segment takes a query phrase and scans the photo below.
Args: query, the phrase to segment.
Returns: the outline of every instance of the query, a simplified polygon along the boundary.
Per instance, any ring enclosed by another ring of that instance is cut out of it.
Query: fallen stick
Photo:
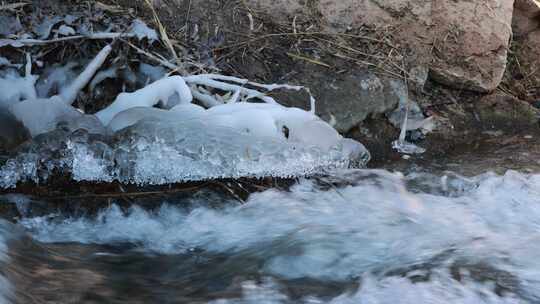
[[[48,40],[32,39],[0,39],[0,48],[8,45],[16,48],[20,47],[29,46],[43,45],[68,41],[84,39],[97,40],[108,39],[127,38],[131,38],[137,35],[130,33],[94,33],[87,35],[79,35],[64,37],[57,38]]]

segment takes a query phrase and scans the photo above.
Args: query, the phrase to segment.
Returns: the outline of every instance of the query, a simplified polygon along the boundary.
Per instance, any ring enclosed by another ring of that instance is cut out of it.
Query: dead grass
[[[278,23],[262,12],[252,9],[243,1],[226,1],[214,0],[208,1],[207,8],[194,8],[191,0],[176,1],[176,5],[163,0],[162,7],[153,7],[151,1],[145,0],[151,11],[154,23],[159,29],[164,44],[174,58],[178,58],[173,49],[182,49],[184,54],[188,53],[192,55],[190,59],[192,68],[202,48],[208,48],[216,67],[210,67],[201,62],[197,65],[197,69],[214,68],[234,73],[234,68],[230,71],[225,63],[232,61],[242,62],[246,56],[261,61],[268,59],[277,61],[285,56],[293,60],[325,67],[331,69],[341,69],[345,62],[371,70],[375,73],[398,78],[408,78],[408,68],[404,64],[403,46],[396,44],[393,34],[394,28],[377,29],[365,27],[346,33],[331,32],[325,29],[323,22],[317,14],[308,12],[291,18],[290,23]],[[172,15],[181,17],[174,22],[185,25],[180,29],[175,31],[168,30],[175,25],[169,24],[167,13],[173,11]],[[215,45],[211,42],[222,33],[226,38],[219,44]],[[220,8],[219,12],[210,11],[212,5]],[[192,32],[197,28],[198,37]],[[272,79],[259,79],[266,82]],[[191,72],[187,66],[185,72]],[[183,65],[177,61],[178,67]],[[260,62],[264,65],[269,63]]]
[[[524,101],[534,102],[540,98],[540,87],[535,76],[540,69],[540,67],[532,68],[532,71],[525,68],[520,61],[518,54],[520,45],[521,45],[519,41],[512,41],[510,47],[508,54],[508,63],[502,83],[499,85],[498,90],[507,95],[512,96]]]

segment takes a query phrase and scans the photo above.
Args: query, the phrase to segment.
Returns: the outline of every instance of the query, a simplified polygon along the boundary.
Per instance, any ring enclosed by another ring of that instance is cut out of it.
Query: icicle
[[[404,98],[406,98],[405,114],[401,128],[400,134],[398,140],[392,142],[392,148],[400,153],[407,154],[421,154],[425,152],[425,149],[414,144],[406,141],[406,136],[410,106],[410,100],[408,94],[408,89],[403,93],[405,94]]]

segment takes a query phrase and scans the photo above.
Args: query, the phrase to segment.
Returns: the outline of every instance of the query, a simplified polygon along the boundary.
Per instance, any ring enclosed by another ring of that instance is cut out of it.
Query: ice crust
[[[107,182],[115,180],[126,183],[143,184],[163,184],[221,178],[258,177],[293,177],[311,174],[327,168],[347,167],[354,163],[362,165],[369,160],[369,153],[361,144],[344,139],[328,150],[275,138],[251,135],[229,128],[215,125],[204,121],[194,120],[172,124],[168,121],[144,120],[111,136],[90,134],[82,129],[72,132],[66,127],[38,136],[21,148],[15,157],[10,159],[0,167],[0,188],[11,188],[16,186],[18,182],[30,181],[38,183],[45,182],[53,173],[70,174],[75,181],[98,181]],[[357,157],[351,160],[351,152]]]
[[[343,137],[332,127],[314,114],[315,104],[313,98],[311,111],[281,106],[268,96],[268,103],[252,103],[244,100],[256,98],[254,90],[216,80],[243,81],[238,79],[219,75],[175,76],[164,77],[134,92],[119,94],[112,104],[93,115],[88,115],[71,105],[81,89],[85,87],[113,49],[108,45],[89,63],[82,73],[61,90],[60,94],[47,98],[37,98],[37,94],[22,97],[16,91],[7,103],[12,114],[23,123],[33,138],[18,154],[0,167],[0,188],[10,188],[22,181],[43,182],[54,172],[64,174],[69,173],[77,181],[113,181],[141,184],[161,184],[221,178],[258,177],[294,177],[315,173],[325,168],[346,167],[353,163],[364,165],[369,159],[369,153],[360,143]],[[218,101],[208,109],[192,103],[193,97],[188,81],[209,85],[224,90],[238,90],[227,100]],[[14,78],[21,86],[34,83],[35,79],[31,72],[31,61],[29,57],[25,77]],[[180,103],[174,106],[167,105],[172,96],[177,96]],[[241,98],[241,91],[248,95]],[[270,89],[281,85],[269,85]]]

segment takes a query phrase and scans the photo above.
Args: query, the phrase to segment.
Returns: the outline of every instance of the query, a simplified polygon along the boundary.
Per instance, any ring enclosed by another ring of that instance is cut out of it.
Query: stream
[[[244,202],[214,192],[186,197],[169,195],[145,203],[142,199],[127,204],[116,197],[94,212],[68,213],[51,208],[35,212],[45,203],[38,198],[14,193],[3,195],[1,204],[13,204],[20,215],[13,223],[0,219],[0,303],[337,303],[540,303],[540,187],[540,164],[529,146],[508,144],[504,147],[498,146],[460,152],[436,159],[403,160],[371,169],[336,169],[298,180],[289,188],[272,188],[251,194]]]

